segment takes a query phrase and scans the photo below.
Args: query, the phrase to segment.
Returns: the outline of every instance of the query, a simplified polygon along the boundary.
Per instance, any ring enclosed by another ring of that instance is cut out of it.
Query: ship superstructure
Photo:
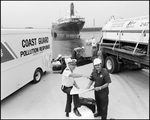
[[[70,14],[67,16],[59,18],[56,23],[52,23],[52,31],[51,31],[53,38],[61,37],[66,38],[74,38],[79,37],[79,34],[85,23],[85,18],[78,15],[75,15],[74,12],[74,5],[75,4],[71,3],[70,8]]]

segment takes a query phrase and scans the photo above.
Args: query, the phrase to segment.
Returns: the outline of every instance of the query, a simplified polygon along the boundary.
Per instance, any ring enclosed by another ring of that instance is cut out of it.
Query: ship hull
[[[80,37],[79,34],[85,23],[85,21],[71,22],[73,21],[65,23],[54,25],[52,27],[52,32],[51,30],[52,37],[56,39],[57,38],[79,38]]]

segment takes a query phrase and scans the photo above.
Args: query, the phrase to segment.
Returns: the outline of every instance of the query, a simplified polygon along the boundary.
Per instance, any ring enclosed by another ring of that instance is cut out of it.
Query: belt
[[[68,87],[64,85],[63,84],[61,88],[63,89],[66,88],[72,88],[73,86]]]

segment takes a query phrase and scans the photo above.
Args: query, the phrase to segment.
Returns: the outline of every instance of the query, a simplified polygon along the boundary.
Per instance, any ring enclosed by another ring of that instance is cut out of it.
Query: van
[[[50,68],[52,67],[51,63],[52,59],[52,42],[51,33],[49,29],[30,29],[26,28],[22,29],[15,29],[1,28],[1,100],[5,98],[25,85],[31,81],[34,83],[38,83],[41,79],[41,78],[44,72],[45,74],[47,70],[51,70]]]

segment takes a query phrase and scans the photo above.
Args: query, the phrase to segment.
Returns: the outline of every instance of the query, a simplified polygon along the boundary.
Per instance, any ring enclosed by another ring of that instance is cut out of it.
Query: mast
[[[70,8],[70,16],[74,16],[74,5],[75,4],[71,3]]]
[[[93,20],[93,25],[94,37],[95,39],[95,17]]]

